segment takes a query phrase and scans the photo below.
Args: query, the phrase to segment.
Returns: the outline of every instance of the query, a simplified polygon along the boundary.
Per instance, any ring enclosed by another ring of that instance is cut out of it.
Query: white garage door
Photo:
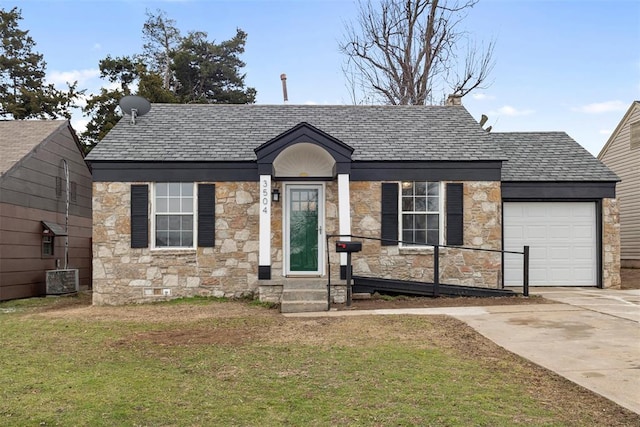
[[[530,259],[529,282],[531,286],[597,286],[596,236],[595,203],[591,202],[504,202],[504,242],[505,250],[523,251],[525,245],[530,246]],[[505,286],[522,286],[523,269],[523,257],[518,255],[505,254]]]

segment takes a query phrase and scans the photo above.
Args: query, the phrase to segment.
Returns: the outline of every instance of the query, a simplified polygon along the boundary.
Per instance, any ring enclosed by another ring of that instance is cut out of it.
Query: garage
[[[598,270],[597,253],[598,242],[596,224],[596,202],[503,202],[503,230],[505,250],[522,251],[525,245],[530,246],[530,259],[529,280],[530,286],[598,286],[597,274]],[[523,278],[523,255],[505,254],[504,275],[505,286],[521,286]]]

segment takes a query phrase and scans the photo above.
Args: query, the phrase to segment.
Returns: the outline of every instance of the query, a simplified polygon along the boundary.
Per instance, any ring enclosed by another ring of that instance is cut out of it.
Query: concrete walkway
[[[533,288],[531,295],[541,295],[558,303],[551,304],[474,307],[455,307],[323,312],[291,314],[286,316],[345,316],[399,314],[429,315],[440,314],[449,315],[467,323],[481,334],[504,348],[554,372],[635,412],[640,414],[640,290],[608,290],[589,288]]]

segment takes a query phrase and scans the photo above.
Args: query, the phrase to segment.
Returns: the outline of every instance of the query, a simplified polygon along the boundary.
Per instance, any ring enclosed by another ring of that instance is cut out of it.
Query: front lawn
[[[294,426],[377,425],[509,426],[514,425],[640,425],[640,417],[590,392],[497,347],[454,318],[439,316],[366,316],[308,319],[283,317],[275,310],[240,302],[200,301],[120,307],[91,307],[81,298],[46,299],[0,304],[0,426],[42,425],[85,426],[143,425],[154,426],[290,425]]]

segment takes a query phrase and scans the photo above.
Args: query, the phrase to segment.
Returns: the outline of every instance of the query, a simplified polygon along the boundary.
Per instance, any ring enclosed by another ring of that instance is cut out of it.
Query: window
[[[401,183],[401,229],[403,246],[413,246],[436,245],[440,243],[440,223],[441,217],[440,182],[432,182],[418,181],[414,182],[406,181]]]
[[[157,183],[155,186],[155,194],[154,205],[155,213],[154,217],[155,235],[155,247],[180,248],[190,248],[194,247],[194,183]]]
[[[57,176],[56,179],[56,197],[59,198],[62,196],[62,191],[63,193],[62,186],[63,188],[62,179],[60,176]]]
[[[49,234],[50,235],[43,235],[42,242],[42,256],[45,257],[50,257],[54,255],[54,236]]]
[[[72,181],[70,183],[70,201],[73,202],[77,202],[77,186],[76,182]]]
[[[630,124],[630,149],[635,149],[640,148],[640,121]]]
[[[59,224],[49,221],[40,221],[43,227],[42,240],[42,257],[46,258],[54,256],[55,246],[55,236],[67,236],[68,234],[65,227]]]
[[[194,248],[194,235],[197,235],[197,246],[202,247],[215,247],[215,184],[202,183],[197,185],[198,189],[197,197],[194,197],[194,183],[159,183],[151,186],[147,184],[139,184],[131,185],[131,225],[131,248],[147,248],[152,238],[152,247],[167,248]],[[197,198],[197,220],[194,211],[194,207]],[[198,228],[195,233],[195,222]],[[151,226],[152,234],[148,233]]]

